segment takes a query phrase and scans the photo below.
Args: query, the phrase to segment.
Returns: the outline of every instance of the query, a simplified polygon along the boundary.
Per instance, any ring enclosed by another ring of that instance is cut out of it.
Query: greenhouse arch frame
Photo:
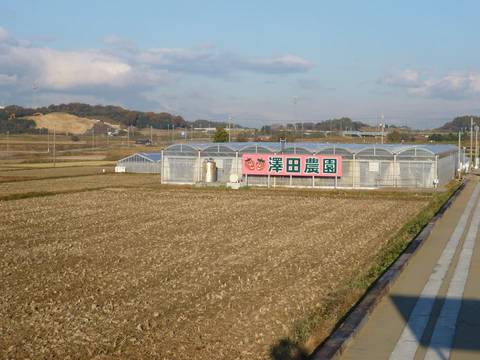
[[[208,160],[215,162],[216,166],[218,183],[228,183],[233,173],[243,185],[274,187],[278,186],[335,188],[379,188],[386,187],[431,188],[447,183],[456,176],[458,170],[466,161],[464,150],[452,145],[412,144],[355,144],[249,142],[239,143],[173,144],[160,153],[160,169],[163,183],[182,184],[205,183],[205,165]],[[248,176],[242,173],[242,154],[285,154],[338,155],[342,157],[343,175],[337,178],[321,178],[282,176]]]

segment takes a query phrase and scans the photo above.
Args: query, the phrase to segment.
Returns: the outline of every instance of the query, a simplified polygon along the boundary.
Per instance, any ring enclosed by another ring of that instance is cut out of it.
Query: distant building
[[[387,132],[377,131],[343,131],[342,134],[343,136],[360,137],[371,137],[384,136],[388,133]]]

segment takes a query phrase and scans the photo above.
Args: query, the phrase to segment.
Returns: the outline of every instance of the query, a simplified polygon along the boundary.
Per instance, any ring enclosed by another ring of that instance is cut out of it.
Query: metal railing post
[[[394,187],[397,187],[397,156],[398,155],[394,154],[393,165],[393,179]]]
[[[201,150],[199,150],[198,153],[198,158],[197,163],[198,161],[197,168],[198,168],[197,173],[197,178],[198,176],[197,182],[201,182],[202,178],[201,180]]]
[[[355,184],[356,170],[356,154],[353,154],[352,172],[352,188],[355,188]]]
[[[161,154],[161,162],[160,179],[160,183],[162,184],[164,183],[163,178],[164,180],[164,152],[162,149]]]
[[[239,179],[240,177],[239,171],[238,156],[238,151],[236,151],[235,160],[235,174],[236,174]]]

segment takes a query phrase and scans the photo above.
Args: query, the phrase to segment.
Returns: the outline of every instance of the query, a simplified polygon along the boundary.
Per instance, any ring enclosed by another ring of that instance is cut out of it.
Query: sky
[[[383,115],[386,123],[422,128],[436,127],[458,115],[480,113],[480,48],[478,44],[480,1],[414,1],[280,0],[204,1],[48,0],[0,0],[0,105],[40,106],[70,102],[119,105],[133,110],[170,112],[190,120],[201,119],[224,120],[230,116],[240,125],[257,127],[274,123],[318,121],[344,116],[372,124],[378,123]]]

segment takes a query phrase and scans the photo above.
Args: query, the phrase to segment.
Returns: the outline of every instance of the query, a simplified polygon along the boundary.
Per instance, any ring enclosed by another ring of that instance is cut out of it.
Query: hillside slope
[[[445,123],[441,128],[440,126],[439,130],[452,131],[458,131],[464,129],[469,129],[471,120],[473,117],[474,125],[480,123],[480,118],[479,116],[469,115],[462,115],[464,116],[459,116],[452,120],[452,121]]]
[[[90,130],[96,124],[101,120],[98,120],[81,117],[66,113],[58,112],[55,112],[42,115],[23,117],[34,121],[37,128],[46,128],[50,130],[56,129],[55,130],[60,133],[82,134]],[[116,129],[121,127],[119,125],[104,123]]]
[[[153,112],[148,112],[136,111],[125,109],[119,106],[103,105],[92,105],[80,103],[70,103],[68,104],[50,105],[47,107],[42,107],[34,109],[30,108],[24,108],[20,106],[11,105],[4,108],[9,114],[14,113],[19,117],[31,116],[35,113],[47,114],[56,113],[66,113],[80,117],[91,119],[103,120],[109,122],[125,126],[133,126],[137,128],[147,128],[151,127],[160,129],[178,128],[180,127],[185,128],[189,124],[180,116],[162,112],[157,113]]]

